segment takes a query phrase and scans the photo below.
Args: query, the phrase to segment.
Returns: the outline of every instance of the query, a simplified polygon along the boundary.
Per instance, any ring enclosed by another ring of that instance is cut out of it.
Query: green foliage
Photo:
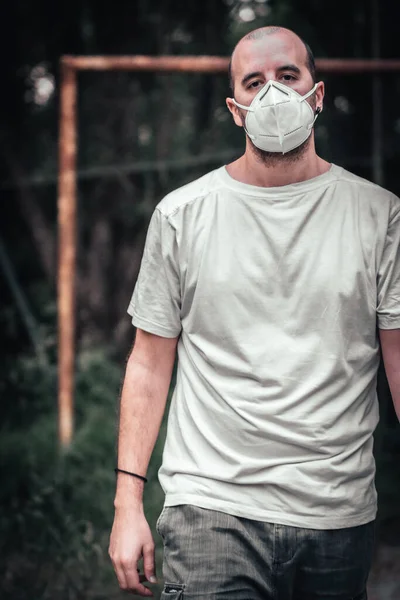
[[[0,501],[2,508],[0,512],[0,597],[5,600],[66,600],[116,598],[120,594],[107,552],[113,514],[114,476],[118,393],[122,374],[122,370],[101,352],[89,352],[79,358],[76,391],[76,434],[69,450],[63,454],[58,448],[56,418],[56,393],[54,369],[44,372],[25,359],[19,365],[21,394],[25,395],[27,404],[34,398],[42,409],[36,418],[22,419],[18,430],[7,426],[3,427],[0,436],[1,478]],[[149,521],[153,528],[162,505],[163,497],[156,475],[163,443],[164,426],[150,466],[146,505]],[[161,554],[159,546],[156,554],[159,562]]]

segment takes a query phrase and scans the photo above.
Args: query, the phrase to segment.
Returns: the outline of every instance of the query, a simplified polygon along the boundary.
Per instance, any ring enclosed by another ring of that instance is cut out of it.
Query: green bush
[[[44,372],[29,361],[23,361],[18,365],[20,379],[19,396],[24,395],[24,402],[36,404],[38,414],[35,419],[28,409],[30,418],[21,417],[17,428],[9,422],[2,427],[0,438],[1,501],[0,522],[0,595],[3,600],[51,600],[106,599],[123,597],[119,590],[108,555],[108,543],[113,517],[113,501],[115,486],[115,467],[118,395],[123,372],[103,353],[90,352],[79,357],[76,387],[76,431],[72,445],[66,453],[58,450],[57,429],[56,377],[54,367]],[[146,507],[149,521],[153,527],[163,502],[163,495],[157,480],[157,471],[161,455],[165,424],[156,447],[149,470]],[[160,566],[161,549],[158,543],[157,558]]]

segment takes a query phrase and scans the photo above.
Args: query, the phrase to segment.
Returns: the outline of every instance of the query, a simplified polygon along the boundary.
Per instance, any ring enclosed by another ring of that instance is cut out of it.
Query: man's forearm
[[[395,329],[391,330],[380,330],[380,338],[385,370],[394,406],[398,418],[400,421],[400,329]]]
[[[400,422],[400,359],[396,369],[396,365],[394,365],[392,369],[386,369],[386,373],[389,385],[394,406],[397,416]]]
[[[118,445],[118,468],[145,476],[150,458],[159,432],[162,419],[165,409],[172,368],[166,372],[155,368],[150,364],[134,349],[128,361],[124,383],[121,397]],[[119,473],[118,477],[115,507],[124,507],[142,503],[143,481],[128,475]]]

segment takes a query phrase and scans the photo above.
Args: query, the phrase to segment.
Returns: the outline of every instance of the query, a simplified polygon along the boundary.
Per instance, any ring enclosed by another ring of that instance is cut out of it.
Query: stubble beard
[[[269,167],[288,165],[292,165],[301,160],[308,150],[311,140],[311,134],[301,145],[285,153],[275,152],[271,152],[263,150],[254,145],[254,144],[250,138],[248,138],[252,150],[258,161]]]

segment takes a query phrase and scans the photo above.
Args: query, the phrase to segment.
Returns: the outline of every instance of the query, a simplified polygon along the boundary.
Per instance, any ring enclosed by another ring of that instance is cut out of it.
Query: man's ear
[[[318,114],[322,113],[323,107],[323,101],[325,93],[325,89],[324,82],[319,82],[318,86],[316,90],[315,95],[316,102],[318,106],[317,108],[319,109]]]
[[[243,127],[243,124],[239,109],[232,98],[226,98],[226,104],[228,109],[232,115],[234,121],[237,126],[242,127]]]

